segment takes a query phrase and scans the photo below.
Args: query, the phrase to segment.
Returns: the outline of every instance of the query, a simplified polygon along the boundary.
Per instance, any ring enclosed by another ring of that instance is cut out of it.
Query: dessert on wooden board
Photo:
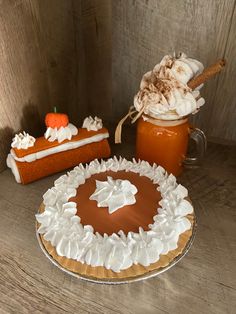
[[[182,253],[192,235],[194,220],[195,220],[193,207],[188,199],[188,190],[176,182],[176,178],[172,175],[168,175],[162,167],[143,161],[129,161],[123,158],[114,157],[104,161],[95,160],[84,166],[81,164],[55,181],[54,186],[43,195],[43,202],[37,215],[37,231],[46,250],[62,267],[85,278],[105,280],[134,278],[168,266],[176,257]]]
[[[24,132],[16,135],[13,139],[11,146],[11,150],[7,158],[7,165],[12,171],[18,183],[26,184],[44,177],[67,169],[73,167],[82,162],[88,162],[96,158],[106,158],[110,156],[110,149],[108,141],[109,134],[107,129],[102,126],[102,119],[89,117],[84,120],[82,128],[78,128],[71,124],[66,114],[58,113],[47,113],[45,120],[47,129],[43,137],[35,138]]]

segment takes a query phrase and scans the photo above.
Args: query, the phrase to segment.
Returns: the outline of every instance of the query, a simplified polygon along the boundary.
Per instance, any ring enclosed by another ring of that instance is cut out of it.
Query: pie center
[[[91,225],[94,229],[95,232],[99,232],[101,234],[107,233],[109,236],[113,233],[117,233],[122,229],[126,235],[129,231],[138,232],[141,226],[146,232],[149,228],[148,225],[153,223],[153,217],[157,214],[158,204],[161,199],[160,191],[157,191],[157,186],[148,178],[132,172],[118,171],[119,172],[107,171],[102,173],[96,174],[87,179],[84,184],[77,189],[77,195],[69,200],[77,203],[77,214],[81,219],[81,223],[84,225]],[[129,187],[132,192],[135,199],[135,203],[130,200],[129,204],[125,204],[118,209],[112,212],[112,214],[109,213],[109,204],[102,203],[103,206],[99,207],[98,202],[92,195],[94,195],[97,188],[96,182],[99,181],[107,182],[109,176],[114,181],[129,181],[130,185]]]

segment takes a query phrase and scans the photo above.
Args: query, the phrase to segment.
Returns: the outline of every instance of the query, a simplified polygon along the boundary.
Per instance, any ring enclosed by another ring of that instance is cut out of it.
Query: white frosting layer
[[[30,147],[34,146],[35,141],[36,139],[32,136],[31,136],[27,133],[24,130],[23,133],[16,134],[12,141],[11,146],[12,148],[23,149],[28,149]]]
[[[134,264],[139,264],[146,266],[159,260],[161,254],[166,254],[171,250],[176,249],[180,234],[191,228],[191,224],[186,215],[193,213],[193,206],[185,199],[189,192],[181,185],[176,183],[176,178],[172,175],[168,175],[163,168],[154,164],[152,167],[148,162],[142,161],[128,161],[122,158],[118,159],[114,157],[100,163],[98,160],[94,160],[85,167],[81,164],[55,181],[54,187],[48,190],[43,196],[45,208],[44,212],[35,216],[40,225],[38,232],[55,247],[58,255],[67,257],[92,266],[103,266],[116,272],[128,268]],[[139,227],[139,233],[129,232],[126,236],[123,231],[111,235],[95,233],[92,226],[88,225],[83,226],[77,213],[77,204],[73,202],[69,202],[69,198],[76,196],[76,189],[88,178],[97,173],[109,171],[131,171],[147,177],[152,180],[154,184],[159,184],[158,189],[161,193],[162,199],[157,207],[157,214],[154,218],[153,224],[149,225],[150,230],[146,231]]]
[[[102,128],[103,127],[102,120],[99,118],[95,116],[95,118],[93,118],[90,116],[86,118],[85,118],[83,122],[82,128],[85,128],[89,131],[96,131]]]
[[[49,140],[48,141],[52,142],[57,140],[60,143],[67,139],[67,140],[71,140],[72,136],[74,136],[78,134],[78,130],[73,124],[69,123],[66,127],[54,128],[48,127],[44,135],[45,138]]]
[[[81,140],[75,141],[67,142],[63,144],[53,147],[40,151],[25,156],[20,158],[16,156],[13,150],[10,152],[12,156],[16,161],[21,162],[32,162],[38,159],[40,159],[53,154],[69,150],[75,149],[88,144],[101,141],[104,139],[109,137],[109,133],[101,133]]]
[[[112,177],[108,176],[106,181],[100,181],[96,180],[96,188],[95,192],[91,195],[89,199],[97,201],[97,207],[108,207],[109,214],[111,214],[117,210],[127,205],[131,205],[136,203],[135,195],[137,192],[137,188],[127,180],[123,180],[119,179],[115,180]]]
[[[14,159],[11,155],[12,154],[8,154],[6,162],[8,167],[10,168],[14,176],[17,183],[21,183],[21,180],[18,168],[17,167],[16,163]]]
[[[158,119],[169,120],[179,119],[192,113],[196,113],[205,102],[205,101],[200,95],[199,90],[192,91],[186,84],[194,77],[203,71],[203,64],[196,60],[189,58],[184,54],[180,54],[180,56],[174,57],[168,55],[164,57],[160,63],[155,66],[153,70],[146,73],[142,78],[139,91],[135,96],[134,101],[134,105],[137,111],[141,111],[144,106],[145,108],[144,113]]]

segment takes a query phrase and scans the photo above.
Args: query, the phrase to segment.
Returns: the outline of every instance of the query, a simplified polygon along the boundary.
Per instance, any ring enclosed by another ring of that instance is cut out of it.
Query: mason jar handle
[[[188,166],[195,165],[199,164],[203,158],[206,152],[207,146],[207,142],[206,137],[203,131],[197,128],[195,128],[191,126],[190,129],[190,133],[189,137],[194,140],[194,141],[196,145],[196,157],[186,157],[184,161],[184,165]]]

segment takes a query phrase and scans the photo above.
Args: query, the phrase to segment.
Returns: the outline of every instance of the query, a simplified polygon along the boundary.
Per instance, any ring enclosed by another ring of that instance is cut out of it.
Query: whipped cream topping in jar
[[[167,55],[150,71],[144,74],[140,84],[140,88],[134,99],[134,106],[137,113],[135,119],[140,117],[137,127],[136,150],[136,157],[152,163],[154,162],[161,165],[170,173],[178,175],[182,172],[183,164],[187,159],[189,164],[196,164],[205,153],[206,145],[205,135],[201,130],[192,128],[188,121],[188,115],[196,113],[205,101],[200,95],[201,84],[197,89],[193,90],[188,86],[188,82],[203,71],[204,68],[201,62],[188,57],[182,53],[177,56],[173,56]],[[190,137],[196,142],[197,148],[197,157],[190,159],[186,157],[187,152],[188,142]]]
[[[188,57],[183,53],[164,56],[160,63],[156,64],[152,70],[144,74],[141,81],[139,90],[135,96],[133,106],[129,107],[129,112],[121,119],[117,125],[115,132],[115,144],[121,143],[122,125],[130,117],[132,124],[139,119],[137,127],[136,157],[142,159],[162,165],[167,171],[176,175],[180,174],[183,162],[187,161],[188,165],[194,165],[198,163],[205,153],[206,147],[206,137],[202,131],[189,125],[188,118],[191,114],[195,114],[206,101],[200,96],[200,90],[204,83],[223,69],[226,63],[224,59],[220,59],[214,64],[205,69],[202,63],[197,60]],[[187,147],[189,136],[197,143],[197,157],[191,158],[186,158]]]
[[[200,62],[194,59],[188,58],[185,54],[181,53],[178,57],[168,55],[163,58],[160,63],[156,64],[152,71],[147,72],[143,77],[140,84],[140,89],[134,98],[134,106],[136,110],[157,119],[166,120],[174,120],[179,119],[193,113],[196,113],[205,102],[205,101],[200,95],[199,88],[195,90],[190,89],[187,84],[190,80],[203,71],[204,67]]]

